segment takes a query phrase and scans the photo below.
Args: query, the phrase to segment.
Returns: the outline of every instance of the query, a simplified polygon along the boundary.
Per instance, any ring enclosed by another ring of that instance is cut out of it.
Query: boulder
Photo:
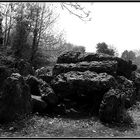
[[[49,84],[48,84],[44,81],[40,79],[39,79],[34,76],[29,75],[26,80],[27,84],[29,85],[30,89],[32,95],[41,96],[41,99],[45,101],[48,105],[53,106],[57,105],[58,101],[58,97],[57,96],[54,92],[52,88],[51,88]]]
[[[48,103],[49,106],[53,107],[57,105],[59,101],[58,97],[54,92],[50,85],[43,81],[41,85],[40,83],[41,96],[42,100],[43,100]]]
[[[101,53],[84,53],[84,54],[80,52],[68,51],[70,52],[66,52],[59,56],[57,60],[57,63],[75,63],[85,61],[89,62],[94,61],[117,61],[121,59],[121,58],[116,57],[109,55]]]
[[[32,95],[41,96],[40,89],[39,90],[39,85],[41,80],[40,80],[34,76],[30,75],[29,74],[27,78],[26,76],[26,82],[29,86],[30,87],[30,91]]]
[[[130,79],[133,81],[137,89],[140,89],[140,73],[139,73],[135,71],[133,72],[132,73]]]
[[[125,108],[128,108],[132,106],[136,101],[136,89],[133,81],[129,80],[126,78],[122,76],[118,76],[116,79],[118,84],[116,86],[117,91],[118,89],[118,93],[124,96]]]
[[[128,62],[118,57],[111,56],[106,54],[98,53],[87,53],[83,54],[79,52],[75,52],[71,51],[66,53],[65,53],[59,56],[57,62],[58,63],[75,63],[85,61],[89,62],[94,61],[117,61],[118,65],[117,70],[117,75],[124,76],[128,78],[131,76],[132,71],[135,71],[137,68],[137,66],[131,63],[133,62],[129,61]]]
[[[133,71],[130,79],[133,81],[136,88],[136,96],[138,101],[140,101],[140,73],[139,73],[135,71],[134,72]]]
[[[94,72],[88,71],[83,72],[75,71],[69,71],[71,72],[63,73],[58,75],[51,81],[51,85],[55,92],[55,93],[60,94],[62,94],[59,96],[63,96],[65,97],[69,95],[76,94],[83,94],[81,93],[88,94],[91,92],[93,94],[94,94],[93,91],[97,91],[108,90],[110,87],[115,86],[116,82],[113,76],[109,75],[105,73],[102,73],[98,74]]]
[[[41,68],[36,70],[35,72],[35,76],[38,78],[40,78],[44,81],[48,83],[50,83],[50,82],[53,78],[52,72],[52,68],[44,67]]]
[[[41,75],[44,75],[52,72],[52,68],[50,67],[42,67],[36,70],[35,71],[35,76],[39,77],[37,76]]]
[[[119,76],[115,79],[117,80],[117,84],[114,90],[112,87],[109,91],[104,94],[103,99],[100,105],[99,112],[100,119],[101,121],[109,123],[114,122],[120,122],[118,123],[125,121],[124,118],[126,115],[126,110],[132,106],[135,103],[136,99],[136,93],[134,85],[134,83],[126,78],[122,76]]]
[[[123,112],[125,108],[124,101],[121,96],[121,94],[119,94],[118,90],[112,89],[111,89],[106,93],[105,93],[102,101],[100,105],[99,113],[99,117],[102,122],[109,123],[116,122],[120,122],[122,121],[123,113]]]
[[[81,56],[82,53],[81,52],[69,51],[70,52],[66,52],[59,56],[57,60],[57,63],[75,63],[79,62],[79,60]]]
[[[31,95],[32,107],[32,111],[33,113],[37,112],[40,113],[44,113],[45,112],[47,107],[47,103],[41,99],[41,96],[39,96]]]
[[[116,61],[117,59],[118,58],[110,55],[109,55],[101,53],[86,53],[83,55],[81,54],[80,58],[79,56],[80,60],[79,58],[80,63],[82,61],[92,62],[90,61],[108,61],[106,60],[110,61],[114,61],[112,60]]]
[[[83,72],[89,70],[89,71],[93,71],[98,73],[102,73],[105,72],[112,75],[116,75],[115,74],[117,70],[117,61],[93,61],[89,62],[83,61],[84,62],[80,62],[75,64],[73,63],[67,64],[63,63],[65,64],[56,64],[54,67],[53,71],[53,75],[57,75],[63,73],[65,73],[71,71],[79,71]]]
[[[87,103],[93,105],[94,105],[94,110],[97,111],[104,94],[107,91],[112,87],[114,87],[116,84],[114,77],[105,73],[102,73],[98,74],[94,72],[89,71],[81,72],[76,71],[72,71],[70,72],[61,74],[57,76],[52,80],[51,85],[54,90],[54,92],[58,95],[59,99],[63,101],[66,98],[70,99],[74,101],[76,100],[80,105],[80,101],[82,101],[81,104],[83,104]],[[83,100],[83,96],[84,98],[84,103]]]
[[[31,97],[28,85],[25,82],[25,81],[21,75],[17,73],[13,73],[12,75],[5,80],[0,94],[1,94],[0,99],[0,122],[7,122],[12,121],[21,116],[25,114],[30,114],[31,112]]]

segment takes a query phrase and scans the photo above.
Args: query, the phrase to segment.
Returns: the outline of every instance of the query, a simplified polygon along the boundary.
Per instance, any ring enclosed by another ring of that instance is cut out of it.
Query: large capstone
[[[60,100],[67,98],[74,100],[78,101],[79,103],[81,99],[82,101],[84,96],[84,101],[80,102],[83,103],[81,104],[88,103],[94,106],[93,108],[97,111],[103,96],[105,92],[109,90],[110,88],[115,86],[116,84],[114,77],[105,73],[102,73],[98,74],[94,72],[89,71],[81,72],[76,71],[72,71],[70,72],[61,74],[57,76],[52,80],[51,85],[55,92],[58,96]]]
[[[124,76],[128,78],[131,76],[132,71],[135,71],[137,68],[137,66],[131,63],[133,62],[129,61],[128,62],[118,57],[111,56],[106,54],[98,53],[88,53],[82,54],[84,53],[69,51],[71,52],[67,52],[63,54],[58,57],[57,63],[75,63],[85,61],[89,62],[94,61],[117,61],[118,65],[117,70],[117,75]]]
[[[77,64],[72,63],[68,64],[64,63],[65,64],[56,64],[54,67],[53,71],[53,75],[57,75],[63,73],[65,73],[71,71],[78,71],[83,72],[88,70],[91,71],[99,73],[101,73],[105,72],[110,74],[115,75],[115,74],[117,70],[117,61],[93,61],[89,62],[83,61],[84,62],[75,63]]]
[[[74,63],[79,62],[79,60],[81,56],[81,52],[68,51],[70,52],[66,52],[59,56],[57,62],[58,63]]]

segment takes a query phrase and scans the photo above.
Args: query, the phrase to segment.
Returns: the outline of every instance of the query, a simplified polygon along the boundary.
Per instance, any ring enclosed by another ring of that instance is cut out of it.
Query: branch
[[[83,21],[89,21],[92,19],[90,18],[89,17],[89,16],[91,12],[92,11],[85,11],[85,8],[81,7],[78,3],[74,3],[74,5],[72,2],[66,3],[67,2],[63,3],[62,2],[61,6],[63,10],[65,8],[69,13],[74,15],[81,19]],[[82,14],[77,14],[79,13],[73,12],[73,10],[67,7],[69,7],[69,6],[75,10],[78,11],[82,12]]]

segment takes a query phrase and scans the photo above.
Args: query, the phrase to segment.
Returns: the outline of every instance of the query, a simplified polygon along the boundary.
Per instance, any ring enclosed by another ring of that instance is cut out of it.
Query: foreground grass
[[[104,124],[101,123],[98,118],[94,117],[73,118],[55,117],[41,116],[36,114],[24,119],[20,121],[13,122],[8,124],[1,125],[0,128],[0,137],[52,137],[103,137],[103,138],[108,137],[140,137],[140,104],[137,104],[137,105],[130,109],[128,113],[132,116],[133,122],[134,124],[130,126],[122,125],[120,126]]]

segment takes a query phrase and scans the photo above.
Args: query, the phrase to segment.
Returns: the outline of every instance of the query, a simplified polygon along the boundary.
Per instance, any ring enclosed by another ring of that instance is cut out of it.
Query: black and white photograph
[[[0,138],[92,138],[140,138],[140,2],[97,2],[92,1],[84,2],[41,1],[12,1],[6,2],[0,2]]]

